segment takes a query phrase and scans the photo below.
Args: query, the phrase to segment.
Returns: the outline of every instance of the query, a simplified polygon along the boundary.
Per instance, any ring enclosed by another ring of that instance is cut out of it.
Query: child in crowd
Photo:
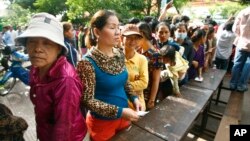
[[[195,81],[197,81],[202,82],[203,80],[202,74],[202,70],[204,66],[204,45],[206,37],[206,33],[205,31],[200,29],[196,29],[193,34],[191,38],[192,42],[193,42],[194,50],[194,56],[191,67],[190,68],[188,73],[189,79],[195,79]]]
[[[180,53],[176,51],[174,47],[165,45],[161,48],[160,53],[161,54],[163,58],[163,63],[164,61],[166,70],[161,71],[161,81],[165,81],[166,79],[170,78],[172,83],[174,96],[175,95],[179,97],[181,96],[181,94],[179,90],[179,81],[180,83],[184,79],[188,69],[189,68],[188,61],[183,58]]]
[[[162,61],[161,55],[159,53],[160,48],[161,48],[165,45],[170,45],[174,47],[178,52],[180,48],[179,45],[173,42],[169,41],[170,33],[170,29],[169,24],[168,24],[165,22],[160,22],[156,27],[156,33],[157,43],[154,47],[151,43],[151,47],[147,49],[148,50],[143,53],[144,54],[146,55],[149,61],[149,86],[146,90],[145,94],[147,95],[148,99],[147,108],[151,109],[152,108],[153,108],[156,102],[162,100],[162,97],[165,97],[167,93],[172,93],[170,92],[164,92],[163,96],[161,96],[161,93],[159,93],[160,88],[160,74],[164,67],[165,66],[163,62]],[[171,82],[169,79],[164,82],[163,87],[167,87],[167,88],[171,89],[171,88],[167,86],[171,86]],[[151,36],[151,34],[147,34],[150,36]],[[139,25],[140,31],[141,29]],[[151,29],[147,30],[148,31]]]
[[[207,36],[205,48],[205,57],[204,70],[207,71],[209,67],[212,67],[213,61],[214,56],[216,47],[216,39],[214,35],[215,33],[214,27],[211,25],[209,25],[206,30],[207,30]]]

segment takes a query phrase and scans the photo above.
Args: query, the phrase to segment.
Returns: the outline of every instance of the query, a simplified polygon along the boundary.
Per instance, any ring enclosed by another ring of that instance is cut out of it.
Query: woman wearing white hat
[[[61,24],[54,16],[47,13],[39,13],[34,15],[31,20],[26,31],[16,39],[26,47],[28,52],[32,66],[30,73],[30,98],[35,107],[35,111],[37,128],[37,138],[41,141],[81,141],[86,138],[87,130],[85,120],[81,113],[80,106],[80,100],[82,89],[83,88],[73,66],[69,64],[65,56],[68,51],[64,43],[63,29]]]

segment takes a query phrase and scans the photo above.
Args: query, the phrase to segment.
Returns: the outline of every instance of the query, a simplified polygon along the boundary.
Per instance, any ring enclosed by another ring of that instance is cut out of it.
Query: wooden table
[[[135,125],[131,125],[133,126],[128,130],[125,130],[120,132],[114,137],[110,140],[113,141],[162,141],[164,140],[160,138],[151,133],[146,131],[147,130],[142,129],[139,127]]]
[[[203,76],[204,80],[202,82],[198,82],[194,80],[190,80],[187,84],[188,85],[195,86],[203,88],[209,89],[214,91],[218,89],[218,85],[219,87],[226,73],[226,71],[225,70],[215,69],[208,69],[208,71],[204,73],[203,72]],[[215,77],[212,77],[213,76]]]
[[[223,83],[223,79],[226,73],[226,71],[225,70],[217,69],[209,69],[207,72],[203,73],[203,78],[204,78],[203,82],[198,82],[194,80],[190,80],[186,85],[188,85],[195,86],[212,90],[215,92],[218,88],[217,98],[216,96],[215,102],[216,106],[219,102],[222,103],[227,104],[226,102],[222,101],[219,100],[222,87]],[[224,88],[222,89],[227,89],[228,91],[228,88]]]
[[[208,89],[203,89],[193,86],[182,86],[180,90],[184,97],[180,98],[170,96],[162,101],[153,109],[146,115],[137,122],[133,123],[136,125],[143,129],[144,129],[158,137],[167,140],[172,141],[181,140],[188,132],[194,122],[196,118],[206,105],[212,95],[213,91]]]

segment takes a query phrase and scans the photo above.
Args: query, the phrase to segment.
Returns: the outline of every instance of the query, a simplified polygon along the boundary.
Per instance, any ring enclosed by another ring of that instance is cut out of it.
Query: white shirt
[[[226,30],[223,30],[219,36],[217,38],[217,42],[216,44],[217,48],[216,53],[216,57],[222,59],[228,59],[230,56],[232,52],[232,48],[234,40],[235,40],[236,36],[234,33]]]
[[[235,22],[232,28],[233,32],[237,35],[235,42],[236,47],[242,50],[244,50],[250,52],[250,7],[248,7],[240,11],[240,12],[237,16],[235,20]]]

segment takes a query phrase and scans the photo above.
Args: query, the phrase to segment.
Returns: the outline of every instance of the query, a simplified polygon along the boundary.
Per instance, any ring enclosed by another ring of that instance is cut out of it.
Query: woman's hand
[[[168,9],[172,7],[173,7],[173,0],[172,0],[166,4],[166,9]]]
[[[139,115],[138,117],[137,112],[129,108],[123,108],[122,117],[130,121],[136,121],[139,119]]]
[[[133,101],[134,105],[135,109],[136,107],[136,111],[141,111],[142,107],[142,106],[138,98],[135,98],[134,103]]]
[[[215,48],[211,48],[207,51],[210,53],[212,53]]]
[[[147,104],[147,108],[150,109],[151,109],[155,106],[154,101],[150,100],[149,100]]]

